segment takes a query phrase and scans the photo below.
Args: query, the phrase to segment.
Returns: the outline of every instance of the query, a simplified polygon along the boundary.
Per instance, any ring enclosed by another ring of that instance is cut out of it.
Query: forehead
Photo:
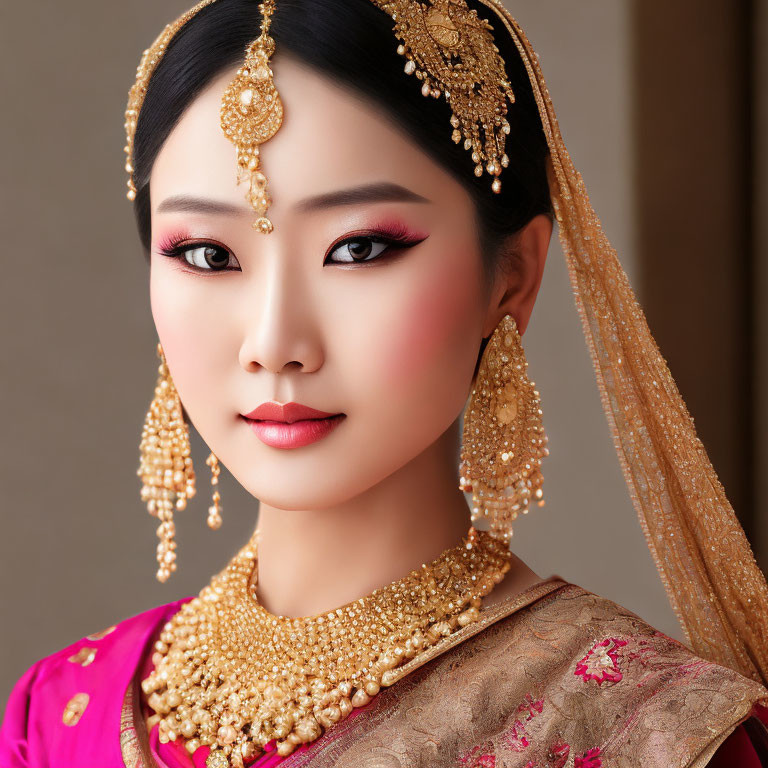
[[[271,198],[270,216],[278,216],[299,199],[361,184],[390,181],[406,187],[438,204],[469,205],[469,197],[464,188],[377,105],[288,55],[282,56],[277,52],[272,61],[275,84],[284,105],[283,123],[277,133],[261,146],[261,167],[266,177]],[[236,71],[234,67],[216,77],[189,106],[157,155],[150,180],[153,209],[166,197],[179,194],[211,197],[243,206],[246,186],[236,184],[236,149],[220,128],[220,98]],[[413,87],[413,82],[404,75],[403,88]],[[445,141],[450,141],[450,126],[446,125]]]

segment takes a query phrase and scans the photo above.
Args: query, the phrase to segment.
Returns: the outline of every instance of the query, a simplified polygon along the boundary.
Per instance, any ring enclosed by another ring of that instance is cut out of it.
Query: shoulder
[[[120,716],[124,694],[138,665],[156,634],[190,597],[185,597],[127,618],[101,631],[88,635],[31,665],[17,681],[10,695],[0,732],[0,764],[5,768],[66,766],[74,763],[123,767],[119,742]]]
[[[403,747],[400,765],[417,764],[472,768],[495,765],[513,768],[594,768],[612,766],[627,768],[680,768],[704,765],[730,733],[751,714],[757,702],[768,694],[761,684],[699,657],[622,606],[568,583],[529,602],[509,601],[508,610],[493,609],[493,622],[414,670],[373,700],[365,717],[356,718],[347,728],[355,737],[333,763],[336,768],[365,768],[376,764],[395,742]]]
[[[521,706],[507,712],[506,735],[513,745],[532,744],[535,733],[544,740],[539,745],[550,751],[565,745],[582,757],[584,765],[600,764],[635,766],[687,766],[712,752],[739,724],[755,713],[755,706],[768,695],[763,685],[732,670],[699,657],[683,644],[659,631],[628,609],[570,583],[500,623],[494,636],[489,638],[494,662],[501,668],[527,667],[517,693]]]

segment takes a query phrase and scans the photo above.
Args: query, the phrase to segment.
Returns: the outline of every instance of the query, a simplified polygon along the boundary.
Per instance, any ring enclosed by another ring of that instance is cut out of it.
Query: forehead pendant
[[[275,43],[268,33],[272,14],[275,6],[274,0],[265,0],[260,5],[262,16],[261,35],[248,45],[244,62],[222,97],[220,117],[222,130],[237,149],[238,183],[248,183],[246,198],[258,216],[253,226],[257,231],[267,234],[273,230],[273,224],[265,214],[271,201],[267,191],[267,180],[260,166],[260,145],[275,135],[282,124],[283,116],[283,105],[275,86],[269,60],[274,51]]]

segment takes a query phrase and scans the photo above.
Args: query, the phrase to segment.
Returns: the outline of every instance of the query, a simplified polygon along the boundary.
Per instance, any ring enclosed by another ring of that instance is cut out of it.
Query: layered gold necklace
[[[204,744],[212,748],[206,762],[207,768],[237,768],[257,756],[274,739],[279,756],[289,755],[297,746],[317,739],[325,730],[348,716],[354,708],[364,706],[384,687],[399,679],[398,667],[421,654],[447,636],[478,619],[481,602],[510,568],[511,555],[506,545],[488,533],[471,528],[461,543],[398,580],[340,608],[316,616],[291,618],[272,614],[258,603],[256,582],[258,530],[222,572],[166,624],[155,646],[154,671],[141,683],[149,704],[158,715],[160,742],[184,738],[190,754]]]

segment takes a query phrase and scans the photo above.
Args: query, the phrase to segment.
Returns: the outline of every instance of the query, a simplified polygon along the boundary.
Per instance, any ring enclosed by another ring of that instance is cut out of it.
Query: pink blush
[[[389,379],[393,382],[406,382],[437,365],[449,363],[457,340],[467,337],[469,331],[465,328],[466,318],[472,316],[472,304],[476,301],[468,287],[469,275],[461,271],[449,272],[436,280],[425,291],[411,293],[400,305],[397,312],[392,315],[387,331],[387,346]]]

